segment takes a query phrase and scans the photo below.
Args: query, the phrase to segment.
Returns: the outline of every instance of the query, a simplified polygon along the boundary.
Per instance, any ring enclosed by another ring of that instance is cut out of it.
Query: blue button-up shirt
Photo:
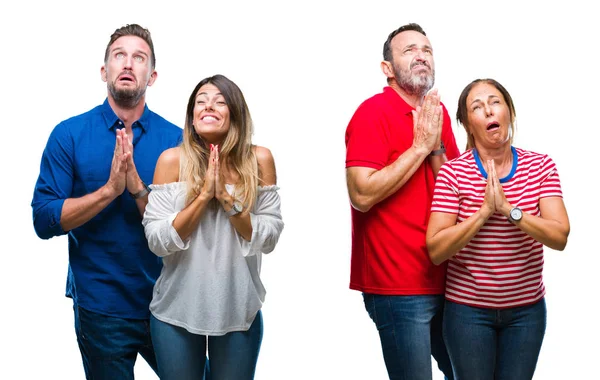
[[[106,100],[103,104],[83,114],[64,121],[55,127],[50,136],[41,159],[40,174],[35,187],[32,203],[34,228],[39,238],[46,239],[68,233],[69,261],[66,295],[82,308],[99,313],[123,318],[144,319],[150,317],[148,308],[152,295],[152,288],[160,273],[162,262],[149,250],[141,220],[141,216],[134,200],[126,190],[90,221],[70,231],[63,231],[60,224],[61,213],[64,201],[68,198],[77,198],[96,191],[106,183],[109,177],[116,139],[116,130],[124,126]],[[135,165],[141,179],[148,185],[152,182],[155,166],[159,156],[163,151],[180,143],[183,130],[146,108],[141,118],[133,124]]]

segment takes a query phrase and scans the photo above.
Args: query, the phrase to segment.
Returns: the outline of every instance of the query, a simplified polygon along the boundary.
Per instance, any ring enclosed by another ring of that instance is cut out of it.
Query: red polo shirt
[[[429,216],[435,181],[429,162],[427,158],[409,180],[394,194],[374,206],[368,212],[363,213],[352,208],[352,251],[350,288],[367,293],[397,295],[444,294],[446,264],[435,266],[430,261],[425,242],[426,227]],[[373,168],[379,170],[391,164],[413,144],[413,128],[412,107],[405,102],[393,88],[385,87],[382,92],[364,101],[355,112],[346,130],[346,168],[356,166]],[[459,155],[447,110],[443,106],[444,118],[442,139],[446,148],[446,155],[449,160]]]

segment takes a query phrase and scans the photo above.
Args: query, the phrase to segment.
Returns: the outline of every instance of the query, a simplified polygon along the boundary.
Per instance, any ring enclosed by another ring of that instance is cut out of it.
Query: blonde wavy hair
[[[241,91],[237,85],[225,76],[217,74],[202,80],[196,85],[189,98],[187,106],[185,123],[181,148],[180,180],[188,183],[188,191],[186,197],[187,204],[200,194],[206,173],[210,151],[210,145],[197,134],[193,126],[194,110],[197,94],[200,88],[207,84],[212,84],[218,88],[224,98],[230,113],[230,125],[228,133],[219,148],[219,161],[225,163],[239,175],[240,181],[236,184],[233,196],[244,205],[244,209],[251,209],[254,204],[256,198],[259,179],[257,162],[251,139],[253,132],[253,124],[247,104]]]

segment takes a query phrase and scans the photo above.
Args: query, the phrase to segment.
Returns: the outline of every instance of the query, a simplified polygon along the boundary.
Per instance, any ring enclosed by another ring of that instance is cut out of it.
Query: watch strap
[[[145,196],[150,193],[151,190],[148,185],[146,185],[143,181],[142,183],[144,187],[142,190],[134,194],[135,193],[129,193],[132,198],[134,199],[138,199]]]
[[[430,156],[437,156],[442,155],[446,153],[446,150],[443,142],[440,142],[440,148],[432,151],[430,152]]]
[[[239,214],[242,210],[242,208],[240,204],[235,202],[232,205],[231,209],[228,211],[226,211],[226,215],[229,217]]]

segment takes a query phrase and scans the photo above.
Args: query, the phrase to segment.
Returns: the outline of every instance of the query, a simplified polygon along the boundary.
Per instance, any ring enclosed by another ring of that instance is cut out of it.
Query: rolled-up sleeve
[[[31,206],[32,206],[33,225],[36,233],[42,240],[66,234],[60,224],[62,209],[65,200],[71,196],[73,185],[73,142],[66,126],[59,124],[51,133],[41,158],[40,171],[34,190]]]
[[[251,239],[248,243],[248,250],[244,250],[248,257],[260,253],[269,253],[273,251],[278,241],[284,226],[281,213],[281,201],[278,193],[279,187],[275,185],[270,186],[259,187],[256,203],[253,210],[250,214],[252,227],[253,228]]]
[[[189,239],[183,241],[175,229],[171,224],[179,212],[175,207],[175,200],[177,193],[179,183],[172,183],[163,185],[150,185],[151,191],[149,195],[148,202],[144,214],[143,223],[150,250],[158,256],[163,257],[176,252],[187,250],[189,246]]]

